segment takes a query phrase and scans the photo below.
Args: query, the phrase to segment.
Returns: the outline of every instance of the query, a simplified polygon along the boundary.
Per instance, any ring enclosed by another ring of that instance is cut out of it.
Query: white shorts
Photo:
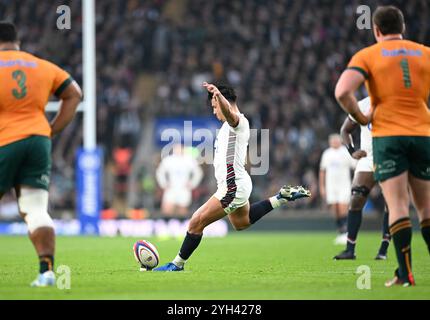
[[[225,182],[218,183],[218,188],[214,196],[214,197],[220,201],[223,207],[226,214],[229,214],[235,211],[235,210],[244,206],[248,203],[249,198],[252,191],[252,179],[248,176],[239,180],[235,180],[235,186],[230,186],[230,191]]]
[[[326,187],[326,201],[328,205],[339,203],[344,204],[348,204],[350,200],[351,192],[351,186],[349,185],[344,186],[340,185],[336,185],[331,187]]]
[[[185,188],[169,188],[165,190],[163,196],[163,200],[162,198],[163,203],[167,203],[175,205],[182,207],[189,207],[191,203],[192,199],[192,194],[191,190],[188,189],[184,187]]]
[[[366,157],[359,159],[356,166],[355,173],[364,172],[374,172],[373,167],[373,158],[371,155],[370,157]]]

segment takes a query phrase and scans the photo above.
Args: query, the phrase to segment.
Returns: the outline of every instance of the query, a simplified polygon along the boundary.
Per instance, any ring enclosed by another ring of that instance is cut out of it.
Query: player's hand
[[[358,150],[354,152],[353,152],[351,156],[355,159],[358,160],[367,156],[367,153],[363,150]]]
[[[355,114],[351,114],[352,116],[360,125],[365,126],[369,123],[371,119],[370,120],[369,116],[364,115],[361,111],[357,110],[359,111]]]
[[[207,90],[209,92],[215,97],[218,98],[220,94],[221,94],[219,90],[215,85],[204,82],[203,85]]]

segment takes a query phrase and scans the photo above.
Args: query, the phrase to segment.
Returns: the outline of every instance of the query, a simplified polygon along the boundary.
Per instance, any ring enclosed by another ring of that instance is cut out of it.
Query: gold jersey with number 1
[[[408,40],[387,40],[366,48],[355,54],[348,65],[348,69],[354,69],[362,73],[366,79],[366,86],[371,99],[374,110],[372,125],[372,137],[397,136],[430,136],[430,112],[427,104],[430,92],[430,48]]]

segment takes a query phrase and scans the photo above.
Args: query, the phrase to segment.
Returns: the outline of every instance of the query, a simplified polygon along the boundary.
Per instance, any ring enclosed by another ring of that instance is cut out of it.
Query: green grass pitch
[[[333,261],[332,257],[343,248],[332,244],[334,233],[264,233],[244,232],[231,234],[225,238],[204,239],[186,267],[186,272],[172,273],[140,272],[132,254],[133,238],[61,237],[57,239],[56,266],[65,265],[71,267],[71,290],[61,290],[54,288],[30,288],[29,284],[37,274],[37,260],[29,240],[25,237],[0,237],[0,299],[179,299],[386,299],[430,299],[430,258],[420,234],[415,232],[413,242],[413,265],[417,286],[412,288],[384,288],[383,282],[392,276],[395,266],[394,249],[390,247],[388,261],[373,261],[380,241],[379,233],[360,233],[357,248],[357,261]],[[159,250],[162,264],[171,260],[178,251],[181,242],[176,239],[160,241],[155,238],[148,238]],[[369,265],[371,272],[371,290],[358,290],[356,284],[359,275],[355,272],[359,265]]]

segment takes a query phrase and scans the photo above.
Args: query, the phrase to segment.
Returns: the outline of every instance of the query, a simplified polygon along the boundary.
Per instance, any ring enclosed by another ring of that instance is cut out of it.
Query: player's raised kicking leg
[[[204,229],[212,223],[223,218],[232,209],[224,206],[220,200],[213,196],[201,207],[193,214],[188,227],[188,231],[178,254],[173,261],[153,270],[156,271],[182,271],[186,262],[201,242]],[[284,186],[277,195],[268,199],[250,205],[248,201],[242,206],[229,213],[229,219],[233,226],[237,230],[245,230],[255,223],[272,210],[290,201],[310,196],[310,191],[300,186],[296,187]]]

